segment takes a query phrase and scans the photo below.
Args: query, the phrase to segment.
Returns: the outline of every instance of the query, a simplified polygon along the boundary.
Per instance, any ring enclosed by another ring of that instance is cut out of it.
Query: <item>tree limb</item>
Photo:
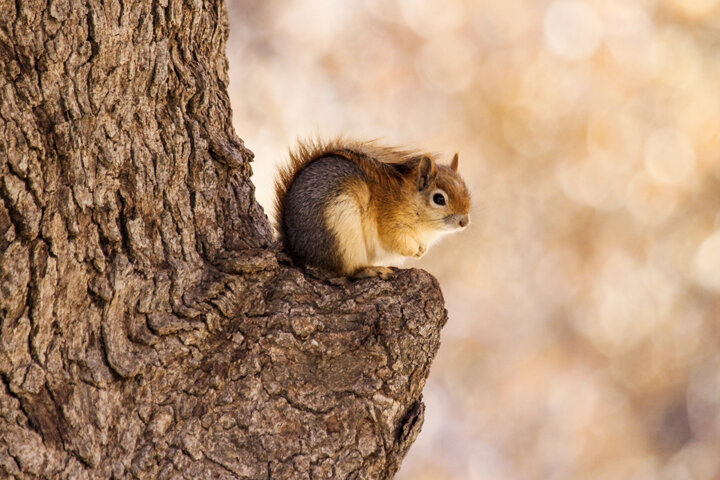
[[[136,1],[56,0],[50,3],[0,1],[0,203],[0,473],[18,478],[391,478],[421,428],[423,415],[421,394],[446,316],[435,278],[419,270],[402,270],[390,281],[371,279],[355,282],[293,267],[276,249],[267,219],[255,199],[250,179],[252,154],[233,133],[227,89],[227,15],[222,1],[145,3]]]

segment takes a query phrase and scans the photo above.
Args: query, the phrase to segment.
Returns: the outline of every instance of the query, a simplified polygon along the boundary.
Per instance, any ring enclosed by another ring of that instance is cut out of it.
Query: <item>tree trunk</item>
[[[249,163],[253,156],[232,130],[226,59],[227,17],[223,0],[138,2],[134,0],[0,0],[0,473],[19,478],[391,478],[420,429],[423,416],[422,391],[446,316],[437,282],[421,270],[404,270],[389,282],[373,279],[354,282],[296,268],[276,249],[266,216],[254,199]]]

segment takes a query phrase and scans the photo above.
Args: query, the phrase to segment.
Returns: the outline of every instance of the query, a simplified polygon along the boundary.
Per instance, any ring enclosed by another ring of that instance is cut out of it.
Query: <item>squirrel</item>
[[[350,141],[340,138],[332,141],[300,143],[296,150],[290,152],[290,162],[280,169],[275,185],[276,225],[286,251],[296,263],[313,266],[355,278],[379,277],[385,280],[394,273],[382,264],[400,257],[423,257],[431,243],[444,234],[463,229],[469,224],[470,194],[458,171],[458,153],[447,166],[438,164],[432,156],[367,142]]]

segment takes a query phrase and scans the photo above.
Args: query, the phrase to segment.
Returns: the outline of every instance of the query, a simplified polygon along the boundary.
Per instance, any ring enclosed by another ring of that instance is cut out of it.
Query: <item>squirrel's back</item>
[[[421,156],[413,151],[379,145],[372,141],[366,142],[351,140],[340,137],[329,141],[314,140],[300,143],[295,150],[290,152],[290,162],[280,168],[275,184],[275,202],[276,226],[283,241],[286,234],[282,226],[287,193],[298,175],[311,163],[323,158],[334,157],[347,160],[359,167],[366,177],[381,181],[396,179],[416,166]]]
[[[332,155],[318,158],[311,162],[306,162],[301,169],[296,172],[287,190],[284,190],[283,207],[277,220],[277,224],[285,245],[297,260],[302,263],[315,265],[332,270],[338,270],[341,260],[338,256],[337,243],[331,231],[327,229],[325,214],[350,178],[364,178],[363,170],[355,163],[343,157]]]

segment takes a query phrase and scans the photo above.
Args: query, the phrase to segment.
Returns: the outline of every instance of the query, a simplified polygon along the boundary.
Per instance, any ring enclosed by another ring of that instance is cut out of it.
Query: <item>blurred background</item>
[[[298,138],[343,134],[438,152],[445,162],[460,151],[460,169],[473,193],[472,225],[465,231],[445,239],[422,259],[405,264],[425,268],[440,279],[450,317],[424,394],[427,408],[424,428],[397,477],[402,480],[477,479],[720,479],[720,0],[484,0],[230,1],[230,90],[236,130],[256,156],[254,179],[260,203],[272,213],[272,178]]]

